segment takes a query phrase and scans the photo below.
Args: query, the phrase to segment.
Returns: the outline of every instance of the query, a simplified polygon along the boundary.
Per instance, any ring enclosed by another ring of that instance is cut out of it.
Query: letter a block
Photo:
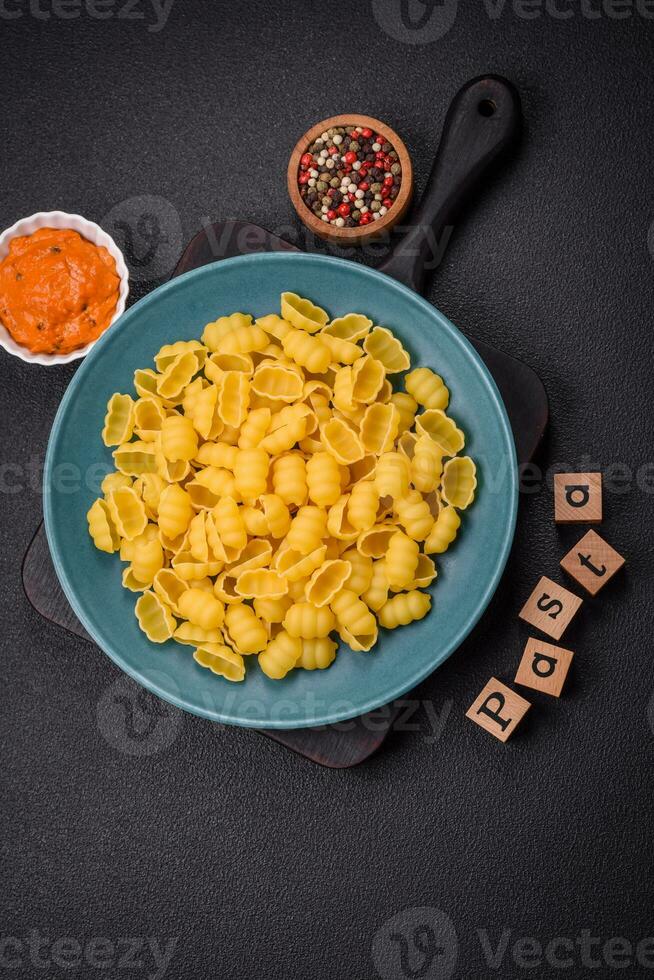
[[[560,695],[574,655],[571,651],[531,637],[527,644],[515,678],[515,683],[540,691],[558,698]]]
[[[471,720],[503,742],[508,740],[517,726],[531,706],[529,702],[496,679],[492,677],[465,715]]]
[[[577,596],[548,578],[543,576],[520,612],[519,617],[556,640],[560,639],[572,619],[582,604],[582,600]]]
[[[591,594],[596,595],[600,590],[624,564],[625,559],[594,531],[590,530],[560,562],[562,568],[567,572]]]
[[[563,473],[554,475],[555,523],[598,523],[602,521],[602,473]]]

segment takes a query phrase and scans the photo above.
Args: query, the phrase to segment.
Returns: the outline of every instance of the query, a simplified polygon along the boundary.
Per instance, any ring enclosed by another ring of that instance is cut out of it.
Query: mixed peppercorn
[[[316,217],[339,228],[364,226],[382,218],[394,204],[400,190],[402,171],[397,152],[386,138],[369,128],[360,126],[330,127],[312,143],[301,157],[298,175],[298,183],[301,197]]]

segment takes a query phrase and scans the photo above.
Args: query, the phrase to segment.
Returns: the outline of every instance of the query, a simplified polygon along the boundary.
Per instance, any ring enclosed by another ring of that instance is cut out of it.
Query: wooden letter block
[[[624,558],[593,530],[585,534],[582,538],[560,562],[562,568],[567,572],[591,594],[596,595],[600,590],[624,564]]]
[[[559,698],[574,655],[571,651],[531,637],[527,643],[514,682]]]
[[[502,742],[506,742],[531,706],[530,703],[495,678],[491,679],[465,715]]]
[[[543,576],[520,612],[519,617],[538,629],[557,640],[561,638],[565,630],[582,604],[582,600],[577,596],[548,578]]]
[[[598,523],[602,521],[602,473],[564,473],[554,475],[555,523]]]

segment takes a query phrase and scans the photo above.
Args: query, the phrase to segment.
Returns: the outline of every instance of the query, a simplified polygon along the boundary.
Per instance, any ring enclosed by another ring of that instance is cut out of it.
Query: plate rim
[[[194,715],[219,723],[255,729],[298,730],[333,724],[361,716],[386,705],[417,687],[454,653],[477,625],[495,593],[509,558],[515,535],[518,506],[518,467],[514,436],[505,406],[492,374],[470,341],[440,310],[418,293],[384,273],[352,260],[322,254],[287,251],[276,251],[245,254],[211,262],[170,279],[138,300],[98,340],[73,376],[58,407],[49,435],[44,467],[43,494],[44,521],[48,546],[57,578],[67,599],[80,622],[99,649],[125,673],[146,689],[171,704]],[[97,638],[94,625],[81,607],[70,583],[55,543],[55,523],[52,509],[51,472],[56,443],[68,406],[90,367],[101,354],[110,335],[115,338],[141,308],[160,296],[208,273],[209,269],[278,261],[281,255],[283,261],[332,265],[352,272],[352,267],[422,306],[428,315],[435,316],[439,324],[468,355],[485,381],[510,448],[511,505],[510,519],[505,529],[501,550],[496,557],[493,572],[474,612],[436,660],[412,675],[409,680],[397,682],[383,699],[375,698],[354,710],[322,711],[318,716],[296,720],[281,719],[253,720],[228,711],[223,712],[187,702],[181,693],[172,693],[127,664],[119,650],[110,644],[108,650]]]

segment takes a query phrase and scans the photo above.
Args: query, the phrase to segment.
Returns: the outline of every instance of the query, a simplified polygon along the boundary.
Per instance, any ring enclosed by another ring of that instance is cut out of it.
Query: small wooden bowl
[[[413,174],[411,160],[405,145],[396,132],[378,119],[359,114],[343,114],[325,119],[309,129],[297,143],[290,157],[287,172],[287,181],[289,196],[302,222],[319,237],[332,243],[343,246],[362,245],[389,233],[395,224],[403,218],[409,206],[413,190]],[[392,206],[383,217],[364,226],[339,228],[317,218],[301,197],[298,182],[300,159],[310,144],[330,127],[359,126],[367,127],[382,135],[398,154],[398,160],[402,168],[402,178],[398,195]]]

